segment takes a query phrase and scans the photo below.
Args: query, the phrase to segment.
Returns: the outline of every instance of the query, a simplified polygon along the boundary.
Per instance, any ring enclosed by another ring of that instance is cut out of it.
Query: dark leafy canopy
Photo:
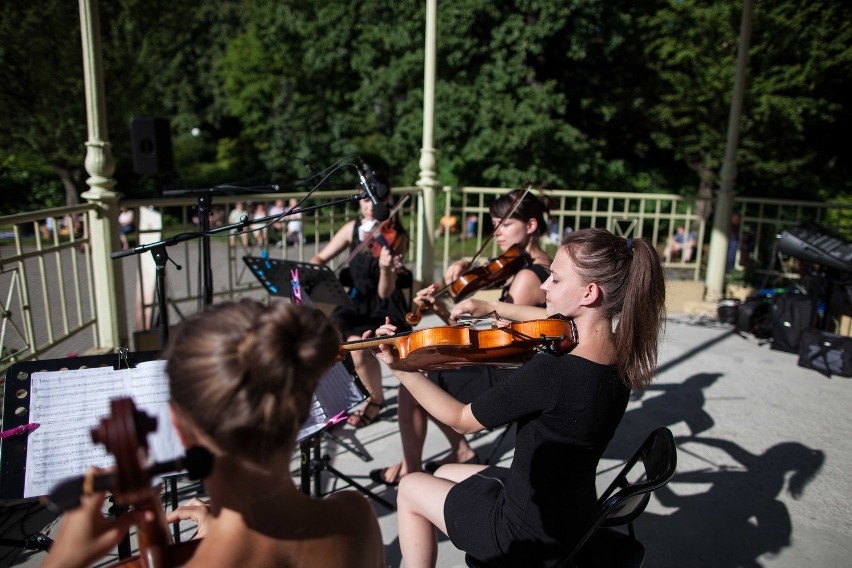
[[[118,190],[132,195],[150,191],[154,185],[201,186],[265,175],[279,181],[305,176],[306,164],[319,169],[354,151],[393,175],[395,184],[411,184],[418,178],[422,125],[424,2],[223,0],[202,3],[168,0],[100,2],[110,138],[117,163]],[[741,0],[565,0],[456,0],[438,3],[438,74],[435,135],[440,182],[452,184],[517,186],[530,177],[550,187],[603,190],[695,192],[716,187],[724,147],[742,7]],[[852,9],[842,0],[756,2],[747,95],[740,139],[738,191],[750,195],[829,198],[849,192],[850,85],[852,81]],[[0,4],[0,106],[9,118],[0,122],[0,182],[5,193],[24,184],[46,188],[48,171],[64,182],[69,196],[83,189],[85,124],[78,9],[75,3],[52,0]],[[171,120],[176,170],[171,177],[152,180],[133,175],[128,123],[133,116],[160,116]],[[35,205],[56,204],[43,188]]]

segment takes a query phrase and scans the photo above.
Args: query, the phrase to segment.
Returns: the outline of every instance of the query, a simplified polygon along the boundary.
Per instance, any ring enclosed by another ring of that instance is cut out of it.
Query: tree
[[[738,161],[738,188],[751,195],[810,198],[814,184],[819,186],[810,172],[833,175],[827,169],[836,166],[841,147],[825,148],[825,136],[836,142],[835,128],[849,125],[848,110],[844,113],[838,98],[849,90],[850,40],[849,9],[839,2],[789,0],[782,2],[758,3],[754,14],[748,90],[744,109]],[[658,82],[657,93],[648,117],[654,143],[696,173],[698,193],[707,195],[716,185],[724,148],[738,42],[741,2],[722,0],[710,4],[686,0],[661,7],[639,21],[647,39],[645,53],[652,63]]]

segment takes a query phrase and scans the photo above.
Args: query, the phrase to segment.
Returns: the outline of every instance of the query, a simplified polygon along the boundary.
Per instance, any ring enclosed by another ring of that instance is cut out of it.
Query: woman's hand
[[[391,370],[404,371],[414,371],[418,370],[410,367],[399,356],[399,351],[391,343],[381,343],[378,348],[372,350],[377,359],[385,363]],[[396,335],[397,327],[391,323],[390,318],[386,317],[385,323],[376,330],[375,334],[376,338]],[[367,339],[373,336],[373,332],[368,330],[361,337]]]
[[[379,266],[381,270],[386,271],[394,271],[396,267],[396,264],[393,253],[390,248],[386,247],[382,247],[379,256]]]
[[[435,301],[434,294],[438,287],[436,284],[432,284],[418,291],[414,296],[413,301],[416,305],[424,306],[429,306],[433,305]]]
[[[450,319],[452,323],[457,322],[459,317],[465,315],[475,317],[483,317],[495,314],[494,308],[490,302],[478,299],[469,298],[455,304],[450,314]]]
[[[73,510],[64,513],[58,535],[42,568],[69,567],[83,567],[88,566],[112,551],[128,532],[131,526],[142,521],[154,519],[154,513],[132,510],[115,518],[107,518],[102,514],[105,498],[104,492],[91,495],[81,495],[80,506]],[[96,470],[91,468],[88,475],[93,475]]]
[[[183,520],[190,520],[197,524],[197,530],[192,539],[200,539],[205,537],[213,518],[210,509],[209,503],[197,498],[193,498],[170,513],[166,518],[167,523],[174,523]]]
[[[449,265],[444,274],[444,280],[446,284],[450,284],[459,278],[470,266],[470,262],[466,260],[459,260]]]

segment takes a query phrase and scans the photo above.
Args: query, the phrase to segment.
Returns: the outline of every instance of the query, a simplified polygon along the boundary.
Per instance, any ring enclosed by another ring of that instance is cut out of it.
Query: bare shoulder
[[[328,509],[328,519],[338,519],[332,522],[337,526],[331,527],[333,534],[328,536],[331,542],[315,555],[329,561],[328,566],[335,565],[334,557],[341,556],[344,561],[353,566],[374,567],[379,568],[384,566],[384,545],[378,521],[371,505],[365,497],[356,491],[339,491],[321,501]]]
[[[369,521],[375,521],[375,514],[369,501],[362,495],[355,491],[338,491],[323,500],[325,504],[332,508],[341,512],[346,511],[350,518],[362,518]]]

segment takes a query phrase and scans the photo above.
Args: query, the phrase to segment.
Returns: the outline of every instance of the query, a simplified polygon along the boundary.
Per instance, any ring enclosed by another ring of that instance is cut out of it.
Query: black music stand
[[[30,407],[31,377],[34,372],[103,367],[121,368],[156,359],[159,352],[140,352],[132,353],[124,351],[120,354],[75,357],[60,359],[20,362],[9,367],[5,373],[2,430],[4,431],[28,424],[30,420]],[[27,508],[29,512],[22,518],[21,523],[33,514],[32,509],[47,509],[34,498],[24,498],[28,434],[10,436],[0,440],[0,499],[11,505],[13,509]],[[0,538],[0,546],[45,551],[49,549],[53,541],[41,532],[30,534],[25,533],[18,539]],[[57,516],[51,513],[51,517],[46,519],[45,525]],[[129,556],[129,540],[126,545]]]
[[[300,451],[300,486],[303,493],[318,498],[322,496],[321,477],[322,471],[327,471],[337,478],[342,479],[361,493],[375,500],[390,510],[396,510],[393,505],[330,465],[330,457],[321,453],[321,443],[323,435],[332,435],[326,431],[345,417],[350,409],[364,400],[369,394],[355,371],[350,357],[347,352],[345,357],[330,368],[321,379],[314,394],[312,411],[308,420],[296,436]],[[244,257],[246,262],[266,286],[275,286],[275,294],[290,297],[292,304],[314,307],[312,292],[318,292],[322,298],[338,305],[346,305],[349,301],[333,273],[324,266],[292,261],[274,261]],[[345,304],[340,304],[343,298],[347,300]],[[259,263],[260,275],[256,269]]]
[[[291,269],[298,269],[302,291],[310,297],[311,301],[339,306],[351,306],[351,302],[345,289],[331,269],[327,266],[291,260],[244,256],[243,260],[258,280],[271,295],[291,298]]]

